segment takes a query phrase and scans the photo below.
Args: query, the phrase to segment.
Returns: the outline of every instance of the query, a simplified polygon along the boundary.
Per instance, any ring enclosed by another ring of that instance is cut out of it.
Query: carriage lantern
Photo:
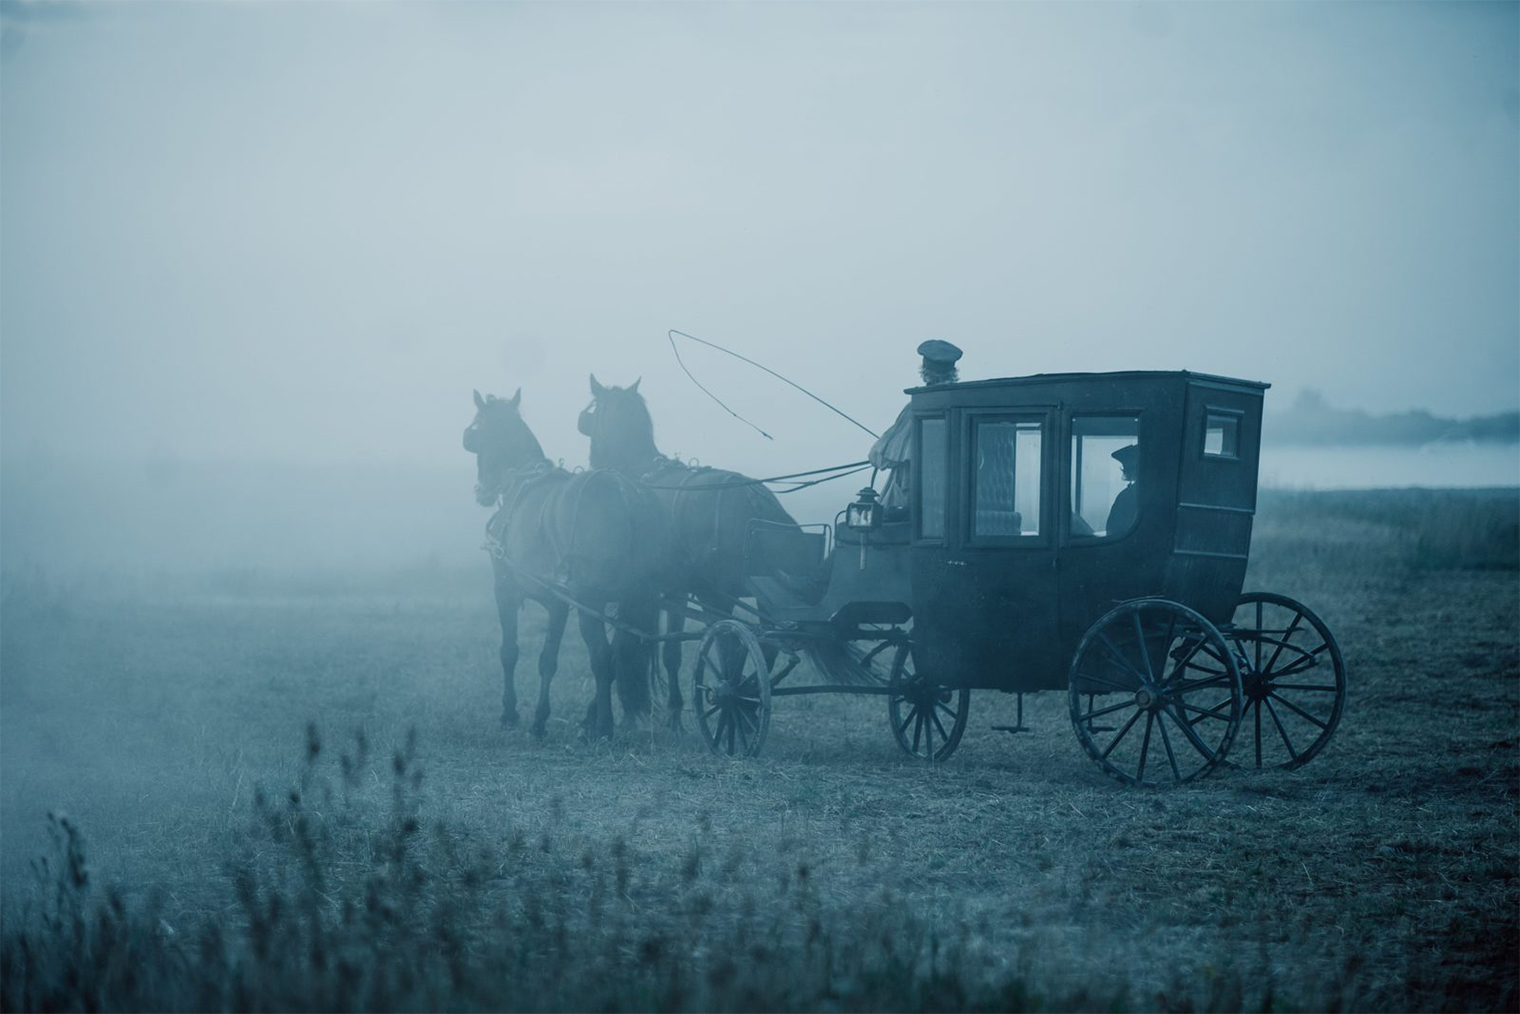
[[[881,506],[878,501],[878,495],[873,486],[867,486],[860,490],[856,501],[851,503],[847,508],[846,523],[849,528],[859,531],[873,531],[880,528],[883,520]]]

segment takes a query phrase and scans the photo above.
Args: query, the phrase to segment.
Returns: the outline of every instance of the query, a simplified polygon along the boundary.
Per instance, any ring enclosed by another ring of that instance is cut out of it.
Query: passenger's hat
[[[1111,453],[1111,457],[1117,461],[1125,469],[1133,471],[1136,467],[1138,456],[1138,444],[1131,444],[1120,448]]]
[[[933,339],[922,342],[917,349],[917,353],[928,362],[947,365],[954,365],[963,355],[962,350],[950,342],[938,339]]]

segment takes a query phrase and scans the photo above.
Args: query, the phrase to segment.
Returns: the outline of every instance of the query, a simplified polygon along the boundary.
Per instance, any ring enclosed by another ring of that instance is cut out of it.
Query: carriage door
[[[1262,397],[1260,391],[1196,380],[1189,383],[1178,492],[1177,526],[1169,582],[1181,595],[1185,588],[1189,604],[1217,623],[1230,620],[1245,576],[1255,510]]]
[[[969,609],[977,618],[968,629],[978,631],[977,639],[987,641],[980,655],[978,685],[1014,690],[1038,682],[1051,663],[1049,656],[1056,642],[1058,611],[1055,590],[1055,520],[1052,482],[1055,472],[1054,414],[1052,410],[966,412],[963,431],[968,485],[962,517],[962,557],[967,561]]]

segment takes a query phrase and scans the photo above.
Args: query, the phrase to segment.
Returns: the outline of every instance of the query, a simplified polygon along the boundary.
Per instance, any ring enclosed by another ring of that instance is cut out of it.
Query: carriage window
[[[1038,536],[1040,520],[1042,426],[1035,421],[990,420],[976,423],[973,442],[975,458],[973,535],[979,537]]]
[[[1238,458],[1238,431],[1239,417],[1231,414],[1211,412],[1206,413],[1203,455],[1210,457]]]
[[[1114,538],[1131,531],[1137,519],[1140,447],[1138,417],[1134,415],[1079,417],[1072,419],[1071,536],[1083,538]]]
[[[919,423],[920,462],[919,467],[919,507],[918,511],[920,535],[925,538],[943,538],[945,533],[946,494],[948,482],[946,472],[948,455],[947,440],[948,432],[945,418],[923,418]]]

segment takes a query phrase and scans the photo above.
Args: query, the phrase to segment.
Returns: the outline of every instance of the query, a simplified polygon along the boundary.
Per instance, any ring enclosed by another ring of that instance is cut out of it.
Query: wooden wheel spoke
[[[940,720],[939,715],[935,712],[931,712],[930,715],[934,724],[938,729],[943,741],[948,742],[949,736]]]
[[[1322,730],[1329,729],[1328,723],[1311,714],[1283,696],[1273,692],[1269,696],[1281,703],[1305,720],[1310,722]]]
[[[1123,702],[1090,712],[1084,713],[1081,717],[1084,722],[1089,722],[1093,719],[1109,714],[1127,707],[1136,707],[1134,701],[1129,700]]]
[[[1192,659],[1204,645],[1206,641],[1204,637],[1195,634],[1190,636],[1196,639],[1186,654],[1178,661],[1172,672],[1178,672],[1187,668]]]
[[[1271,702],[1270,697],[1263,701],[1267,708],[1280,735],[1292,758],[1296,759],[1298,754],[1281,720]]]
[[[1148,682],[1155,682],[1155,676],[1151,664],[1145,638],[1143,627],[1141,623],[1139,611],[1131,613],[1132,623],[1136,639],[1145,668],[1145,676]]]
[[[1256,766],[1258,770],[1262,767],[1261,701],[1254,701],[1255,757]]]
[[[1183,721],[1177,723],[1180,729],[1193,747],[1210,762],[1215,762],[1218,758],[1217,752],[1206,744],[1198,734],[1195,728],[1187,722]]]
[[[1233,698],[1228,698],[1211,708],[1206,709],[1188,703],[1184,701],[1178,701],[1181,707],[1199,714],[1197,718],[1188,723],[1194,726],[1205,718],[1211,717],[1226,721],[1229,720],[1219,712],[1233,705]]]
[[[1283,649],[1291,639],[1292,635],[1301,623],[1304,617],[1303,612],[1298,612],[1294,617],[1291,623],[1284,633],[1282,640],[1267,662],[1263,670],[1270,673]]]
[[[1147,712],[1146,726],[1141,748],[1136,776],[1136,781],[1142,781],[1146,764],[1150,740],[1155,717],[1155,712]]]
[[[1259,599],[1255,602],[1256,628],[1260,631],[1264,624],[1264,601]],[[1262,644],[1258,638],[1255,648],[1255,668],[1258,673],[1261,669]]]
[[[1124,692],[1133,692],[1136,688],[1135,686],[1123,685],[1101,677],[1094,676],[1080,672],[1076,675],[1078,679],[1099,684],[1105,686]]]
[[[1143,712],[1137,709],[1135,712],[1109,743],[1100,755],[1100,759],[1106,759],[1124,737],[1136,723]]]
[[[897,733],[900,738],[905,735],[908,724],[913,721],[917,710],[910,707],[906,716],[897,727]]]
[[[1302,684],[1284,684],[1272,682],[1268,685],[1273,691],[1281,690],[1323,692],[1340,693],[1340,688],[1334,685]]]
[[[1110,654],[1116,660],[1128,671],[1143,683],[1144,676],[1112,643],[1104,633],[1099,632],[1098,640]]]
[[[1219,687],[1230,686],[1232,682],[1227,672],[1211,678],[1190,682],[1180,680],[1168,685],[1166,689],[1182,694],[1190,693],[1194,691],[1211,687]]]
[[[1205,643],[1201,648],[1202,652],[1223,666],[1229,666],[1226,658],[1221,655]],[[1207,671],[1211,671],[1194,662],[1193,667]]]
[[[1319,654],[1329,648],[1328,644],[1323,644],[1317,648],[1312,650],[1283,669],[1271,674],[1280,677],[1291,676],[1308,670],[1317,667],[1319,663]]]
[[[1183,779],[1174,754],[1166,728],[1166,723],[1162,719],[1168,714],[1164,710],[1158,714],[1157,723],[1172,772],[1176,781],[1181,782]]]

